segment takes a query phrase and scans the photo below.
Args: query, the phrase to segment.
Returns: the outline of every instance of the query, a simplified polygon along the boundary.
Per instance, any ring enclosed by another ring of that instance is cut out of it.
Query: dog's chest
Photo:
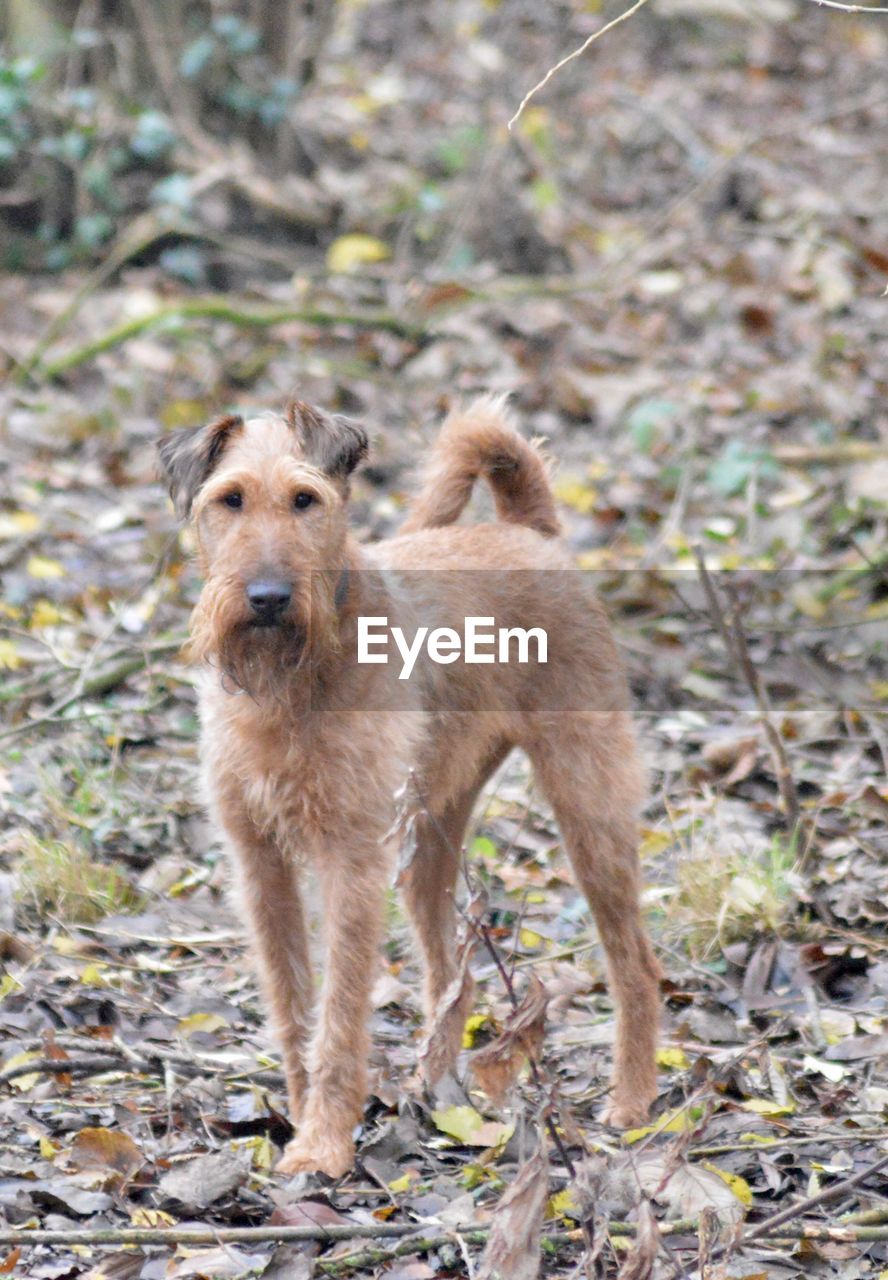
[[[360,834],[377,842],[394,821],[395,794],[410,768],[410,734],[390,717],[367,718],[367,714],[305,717],[272,714],[245,700],[226,698],[225,704],[212,697],[202,699],[203,755],[208,799],[225,826],[222,797],[231,793],[256,825],[300,853],[310,853],[330,843]]]

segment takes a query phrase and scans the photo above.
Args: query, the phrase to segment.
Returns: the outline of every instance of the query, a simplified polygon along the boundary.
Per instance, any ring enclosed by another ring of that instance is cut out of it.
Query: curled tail
[[[465,410],[452,412],[445,421],[435,444],[420,493],[413,501],[401,532],[408,533],[455,523],[468,501],[476,479],[483,476],[492,491],[498,518],[503,521],[527,526],[547,536],[558,535],[560,527],[543,459],[537,448],[517,433],[500,399],[484,396]]]

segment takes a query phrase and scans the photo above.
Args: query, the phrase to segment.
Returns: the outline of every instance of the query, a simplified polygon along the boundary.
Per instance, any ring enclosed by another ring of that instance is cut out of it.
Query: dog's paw
[[[323,1139],[298,1136],[288,1144],[276,1166],[276,1172],[287,1175],[303,1173],[322,1173],[333,1179],[338,1179],[351,1170],[354,1164],[355,1152],[354,1144],[350,1137],[338,1139],[328,1134]]]
[[[642,1126],[648,1121],[649,1113],[649,1104],[642,1102],[629,1102],[617,1100],[613,1100],[604,1107],[599,1114],[599,1119],[602,1124],[619,1129],[628,1129]]]

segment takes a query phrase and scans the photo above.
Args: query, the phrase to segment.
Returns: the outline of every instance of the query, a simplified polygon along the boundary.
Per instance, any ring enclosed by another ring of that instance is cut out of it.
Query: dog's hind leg
[[[416,847],[401,880],[405,900],[422,953],[424,975],[423,1010],[426,1023],[430,1022],[445,991],[456,974],[455,943],[456,916],[454,896],[466,828],[481,788],[505,757],[509,747],[497,744],[483,759],[471,778],[452,796],[444,800],[431,790],[416,818],[415,833]],[[433,763],[426,773],[430,779],[436,774]],[[459,1046],[456,1042],[451,1056],[455,1059]]]
[[[525,746],[542,789],[553,808],[574,873],[594,915],[607,959],[610,989],[616,1006],[617,1022],[612,1098],[603,1118],[622,1128],[643,1122],[656,1095],[655,1057],[660,1011],[659,986],[660,970],[639,912],[640,870],[637,849],[637,813],[644,794],[644,780],[629,716],[623,711],[583,714],[568,713],[534,728]]]

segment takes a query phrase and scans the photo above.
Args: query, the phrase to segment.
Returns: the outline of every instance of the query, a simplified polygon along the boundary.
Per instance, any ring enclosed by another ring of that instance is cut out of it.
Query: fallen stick
[[[427,341],[429,333],[425,327],[400,319],[389,311],[337,312],[316,308],[296,308],[288,307],[252,308],[240,306],[226,298],[209,296],[172,303],[121,324],[102,335],[33,370],[47,379],[52,379],[133,338],[172,321],[206,318],[224,321],[243,328],[266,328],[285,323],[300,322],[322,328],[332,328],[340,325],[369,330],[381,330],[419,342]]]
[[[160,1075],[165,1064],[180,1075],[193,1078],[212,1072],[223,1078],[247,1080],[272,1089],[280,1089],[284,1082],[283,1074],[272,1070],[239,1069],[228,1064],[215,1064],[205,1059],[191,1061],[184,1055],[161,1051],[150,1050],[143,1056],[132,1050],[110,1048],[68,1058],[38,1058],[19,1063],[0,1072],[0,1086],[27,1075],[68,1075],[80,1077],[118,1071],[147,1076]]]
[[[177,1245],[197,1246],[206,1245],[312,1242],[330,1243],[366,1239],[402,1240],[405,1244],[398,1253],[431,1251],[460,1237],[468,1243],[483,1244],[490,1230],[487,1226],[470,1225],[455,1227],[446,1234],[424,1236],[417,1234],[435,1224],[379,1223],[372,1224],[340,1224],[325,1226],[198,1227],[30,1229],[0,1228],[0,1246],[68,1245],[75,1246]],[[772,1228],[767,1218],[756,1230],[755,1240],[776,1242],[804,1240],[861,1243],[888,1240],[888,1226],[831,1226],[820,1223],[777,1224]],[[696,1218],[657,1223],[663,1236],[691,1236],[700,1225]],[[581,1228],[545,1232],[542,1238],[552,1246],[584,1242]],[[606,1224],[611,1237],[634,1236],[638,1228],[635,1222],[613,1221]],[[749,1234],[739,1242],[741,1246],[752,1242],[753,1237]],[[338,1264],[353,1260],[344,1258],[328,1261]]]

